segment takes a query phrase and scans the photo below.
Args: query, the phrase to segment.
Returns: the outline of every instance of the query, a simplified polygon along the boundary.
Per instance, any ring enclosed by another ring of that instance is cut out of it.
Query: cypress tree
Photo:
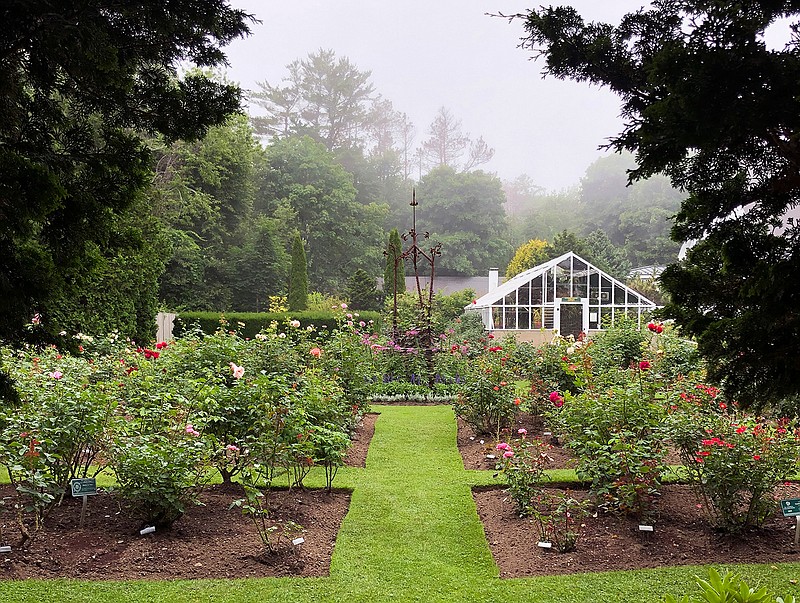
[[[289,289],[287,298],[288,306],[290,311],[299,311],[307,309],[308,285],[308,271],[305,250],[299,232],[295,237],[292,248],[289,284]]]
[[[358,310],[378,310],[378,304],[379,296],[377,290],[376,279],[372,277],[363,269],[357,269],[348,280],[347,285],[347,291],[351,309]]]
[[[386,253],[386,265],[384,273],[384,283],[383,292],[386,297],[393,295],[395,290],[393,283],[396,283],[397,293],[401,294],[406,291],[405,280],[404,262],[402,260],[396,263],[394,262],[403,252],[401,239],[398,231],[395,227],[390,233]]]

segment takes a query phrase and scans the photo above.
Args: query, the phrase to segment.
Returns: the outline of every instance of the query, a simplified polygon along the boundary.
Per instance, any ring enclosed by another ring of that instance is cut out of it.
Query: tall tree
[[[362,204],[357,201],[352,177],[325,147],[307,137],[294,137],[277,141],[267,148],[267,164],[255,209],[264,213],[283,211],[288,226],[298,230],[308,246],[309,274],[310,287],[315,290],[331,292],[343,291],[348,277],[359,267],[374,273],[382,266],[383,232],[382,226],[387,207],[373,203]]]
[[[533,239],[517,248],[513,257],[507,266],[505,274],[506,278],[510,278],[522,272],[547,261],[549,258],[547,254],[547,242],[540,239]]]
[[[119,220],[149,182],[149,154],[137,132],[161,133],[170,140],[196,138],[239,108],[239,89],[193,72],[178,78],[178,65],[185,60],[205,68],[224,64],[223,46],[248,32],[248,15],[223,1],[212,4],[191,0],[175,3],[145,1],[134,4],[81,0],[65,3],[35,3],[14,0],[4,3],[0,51],[0,179],[0,336],[14,339],[24,336],[23,326],[34,312],[41,312],[51,337],[70,325],[49,320],[68,285],[67,279],[88,277],[98,253],[108,262],[115,256],[114,237]]]
[[[505,199],[500,180],[496,176],[480,171],[459,173],[449,167],[440,167],[429,172],[420,182],[417,191],[417,199],[420,204],[417,210],[417,229],[421,232],[430,231],[433,238],[443,244],[443,255],[438,265],[443,274],[472,275],[484,273],[490,266],[506,265],[514,250],[506,239],[506,224],[503,206]]]
[[[308,272],[306,255],[302,240],[299,233],[295,236],[292,247],[291,262],[287,300],[289,311],[300,311],[307,309],[308,291]]]
[[[688,197],[682,204],[673,233],[678,240],[699,239],[683,263],[669,268],[661,279],[672,299],[666,310],[690,334],[696,336],[700,350],[709,362],[709,373],[745,404],[800,392],[800,358],[793,348],[800,328],[800,227],[781,218],[800,203],[800,144],[800,50],[796,36],[781,50],[767,48],[764,31],[779,19],[790,19],[796,33],[800,8],[796,3],[755,0],[736,2],[665,1],[624,17],[619,26],[584,22],[572,7],[545,8],[526,14],[527,44],[545,57],[547,74],[607,86],[621,96],[626,129],[611,142],[614,148],[635,151],[638,167],[630,174],[634,180],[664,171]]]
[[[383,292],[385,297],[393,296],[395,292],[399,295],[406,291],[405,280],[405,269],[404,262],[400,257],[403,252],[402,242],[398,230],[395,228],[390,232],[385,253],[386,262],[384,273],[384,281]]]
[[[379,295],[377,289],[376,279],[362,269],[357,269],[347,281],[347,295],[351,309],[366,311],[370,310],[375,311],[379,309]]]
[[[273,226],[253,219],[253,209],[256,191],[256,180],[263,153],[245,116],[237,114],[219,126],[212,127],[202,139],[191,142],[179,141],[172,144],[154,144],[157,161],[153,186],[149,192],[153,205],[153,212],[166,224],[173,247],[160,283],[161,299],[173,309],[212,310],[243,310],[252,308],[257,295],[262,300],[268,295],[277,294],[286,281],[278,276],[285,271],[280,254],[272,249],[264,237],[275,238],[274,245],[283,246]],[[245,276],[233,266],[251,263],[250,255],[256,245],[268,254],[258,274]],[[240,287],[242,279],[257,279],[270,290]],[[266,266],[275,267],[277,274],[265,273]],[[279,291],[273,288],[279,282]]]
[[[285,85],[272,85],[267,82],[259,82],[260,91],[251,95],[252,100],[267,111],[267,116],[253,119],[257,130],[260,134],[286,136],[292,134],[305,134],[324,144],[328,150],[357,145],[366,134],[365,130],[369,120],[371,104],[375,97],[374,87],[370,81],[371,72],[360,70],[345,57],[337,58],[333,50],[320,49],[304,58],[294,61],[287,66],[289,74],[284,80]]]
[[[420,161],[428,167],[434,168],[446,166],[458,171],[467,171],[491,160],[494,154],[494,149],[489,148],[481,136],[475,141],[462,131],[461,120],[456,119],[447,108],[441,107],[429,128],[428,137],[422,144],[421,148]],[[465,152],[468,156],[462,162]]]

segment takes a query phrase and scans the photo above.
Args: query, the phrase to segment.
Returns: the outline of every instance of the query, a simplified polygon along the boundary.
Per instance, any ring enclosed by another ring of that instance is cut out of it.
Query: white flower
[[[300,327],[300,321],[298,320],[293,320],[289,323],[291,327],[296,328]]]
[[[278,337],[281,338],[285,338],[286,336],[286,334],[282,332],[278,334]]]

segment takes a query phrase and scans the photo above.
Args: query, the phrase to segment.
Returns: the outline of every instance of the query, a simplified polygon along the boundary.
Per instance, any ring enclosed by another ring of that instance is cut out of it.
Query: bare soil
[[[783,518],[777,500],[800,497],[800,483],[787,483],[778,488],[774,513],[760,529],[733,536],[714,529],[708,514],[689,485],[666,485],[655,501],[653,511],[647,521],[595,512],[575,523],[579,535],[574,551],[565,553],[538,546],[542,538],[536,520],[518,517],[514,504],[500,487],[476,489],[473,494],[489,545],[502,577],[506,578],[698,564],[800,562],[800,552],[793,547],[795,528],[794,518]],[[500,456],[495,447],[498,441],[495,435],[477,434],[459,419],[457,441],[466,469],[494,470]],[[549,468],[572,468],[576,463],[574,455],[554,440],[538,417],[521,413],[514,427],[500,434],[500,440],[513,444],[520,437],[518,429],[527,429],[527,439],[535,438],[551,444]],[[571,490],[570,495],[580,500],[588,498],[587,491]],[[566,489],[553,487],[544,491],[553,494],[563,493]],[[677,455],[672,451],[667,462],[679,463]],[[641,530],[640,525],[652,526],[653,531]]]
[[[283,540],[275,553],[267,553],[253,524],[238,508],[229,508],[232,502],[243,497],[242,489],[235,484],[213,486],[201,495],[202,505],[190,509],[170,530],[141,535],[139,522],[126,516],[118,498],[104,491],[88,499],[87,514],[83,529],[79,528],[82,499],[65,498],[63,504],[52,512],[33,541],[18,547],[21,537],[11,506],[15,497],[11,485],[0,486],[0,523],[0,546],[12,545],[12,553],[0,553],[0,579],[49,578],[74,578],[111,580],[269,577],[288,576],[316,577],[328,575],[331,557],[340,524],[349,507],[350,495],[345,491],[275,490],[270,494],[272,517],[278,526],[290,520],[301,525],[303,529]],[[347,466],[364,466],[377,414],[366,414],[345,458]],[[302,544],[292,545],[291,539],[303,538]]]
[[[69,498],[51,514],[32,544],[0,555],[0,579],[79,577],[85,579],[171,579],[297,576],[327,576],[336,535],[349,505],[349,493],[340,491],[282,490],[272,492],[273,518],[278,522],[294,521],[302,525],[302,544],[282,543],[277,553],[266,554],[252,522],[229,504],[243,495],[238,486],[217,486],[208,489],[202,496],[203,505],[191,509],[169,530],[141,536],[139,523],[125,516],[116,497],[105,492],[90,498],[85,526],[78,528],[82,500]],[[800,553],[793,548],[794,520],[783,518],[778,508],[763,528],[733,537],[715,531],[688,485],[665,486],[647,523],[653,527],[653,532],[639,530],[639,520],[600,513],[580,519],[576,550],[566,553],[539,547],[540,535],[534,520],[517,516],[513,505],[501,488],[478,489],[473,493],[489,544],[503,578],[696,564],[744,562],[762,563],[800,561]],[[460,421],[458,443],[467,469],[495,469],[496,439],[475,434]],[[0,499],[9,504],[0,507],[0,545],[15,545],[20,538],[10,504],[14,496],[10,486],[0,486]],[[363,466],[377,415],[368,414],[347,455],[347,465]],[[549,438],[535,417],[522,416],[516,426],[500,438],[513,441],[517,429],[528,429],[527,437]],[[568,451],[552,447],[553,467],[571,466],[574,461]],[[782,485],[777,498],[800,498],[800,484],[794,483]],[[572,495],[585,498],[586,492],[576,491]]]
[[[552,460],[547,464],[547,469],[564,468],[573,468],[575,464],[574,455],[567,449],[561,447],[557,438],[548,430],[539,417],[525,413],[519,413],[513,428],[502,430],[498,441],[497,434],[478,434],[461,419],[457,419],[458,423],[457,443],[463,459],[465,468],[473,470],[494,470],[502,454],[495,448],[499,441],[505,441],[513,446],[514,442],[522,437],[519,433],[520,428],[527,430],[525,436],[528,440],[537,439],[551,445],[548,453]]]

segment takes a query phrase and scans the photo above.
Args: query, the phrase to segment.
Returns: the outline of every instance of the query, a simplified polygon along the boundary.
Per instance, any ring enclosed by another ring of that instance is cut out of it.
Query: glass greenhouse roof
[[[656,304],[572,252],[568,253],[518,274],[471,304],[464,310],[480,313],[485,327],[489,330],[526,330],[551,329],[565,335],[602,329],[604,325],[611,325],[618,316],[625,315],[641,323],[642,313],[657,308]]]

